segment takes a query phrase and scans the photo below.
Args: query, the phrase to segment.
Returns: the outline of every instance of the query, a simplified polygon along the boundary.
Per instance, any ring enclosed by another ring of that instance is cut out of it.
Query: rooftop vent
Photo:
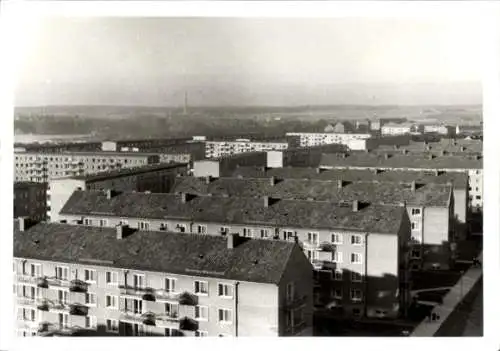
[[[126,236],[128,227],[128,225],[124,224],[118,224],[116,227],[116,236],[117,240],[121,240],[122,239]]]
[[[404,155],[408,154],[408,150],[406,149],[402,149],[402,154]]]
[[[209,175],[205,177],[205,184],[210,184],[212,179],[213,178]]]
[[[322,170],[319,166],[317,169],[316,167],[316,173],[319,174],[323,171]]]
[[[416,190],[417,186],[415,181],[412,181],[411,186],[411,190],[413,193],[417,191]]]
[[[358,200],[354,200],[352,203],[352,211],[354,212],[358,212],[359,210],[359,202]]]
[[[111,189],[107,189],[106,192],[106,197],[109,201],[115,194],[114,191]]]
[[[460,149],[461,152],[465,151],[467,149],[463,146],[461,146]]]
[[[389,154],[385,154],[384,156],[386,160],[390,158],[392,156]]]
[[[338,189],[342,189],[344,184],[344,183],[342,179],[338,179],[337,181],[337,185]]]
[[[20,217],[18,218],[19,230],[21,232],[23,232],[28,229],[29,219],[28,217]]]
[[[275,176],[271,176],[270,181],[270,185],[273,186],[276,184],[276,178]]]

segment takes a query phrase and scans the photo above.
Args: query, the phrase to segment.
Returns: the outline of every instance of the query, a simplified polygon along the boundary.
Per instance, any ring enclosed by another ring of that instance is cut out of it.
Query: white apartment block
[[[253,152],[274,151],[285,150],[289,147],[289,142],[259,141],[252,141],[249,139],[237,139],[233,141],[205,141],[205,152],[207,158],[217,158],[230,155],[242,153]]]
[[[342,133],[301,133],[291,132],[285,134],[288,136],[298,136],[300,139],[300,147],[308,147],[329,144],[339,144],[348,146],[352,145],[356,145],[356,141],[368,139],[372,136],[369,134],[364,134]]]

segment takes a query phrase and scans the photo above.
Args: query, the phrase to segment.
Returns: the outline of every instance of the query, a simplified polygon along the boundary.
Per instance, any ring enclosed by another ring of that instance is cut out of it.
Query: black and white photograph
[[[485,117],[485,55],[487,18],[472,14],[421,16],[285,16],[171,15],[167,12],[140,16],[87,15],[75,12],[47,15],[25,23],[24,44],[17,54],[12,93],[12,121],[1,126],[12,139],[1,140],[5,189],[4,236],[14,236],[4,246],[11,257],[2,258],[2,270],[13,278],[2,280],[2,294],[14,304],[0,312],[10,323],[12,345],[38,339],[45,346],[52,337],[76,337],[66,347],[97,339],[96,347],[129,347],[122,337],[145,337],[145,348],[153,337],[311,337],[329,341],[330,348],[346,338],[377,337],[368,340],[396,339],[411,343],[419,338],[458,337],[486,345],[485,332],[486,315],[500,313],[484,295],[483,268],[488,269],[487,280],[500,279],[494,259],[498,261],[498,218],[487,215],[489,203],[499,202],[498,187],[486,186],[486,173],[496,172],[484,159],[485,153],[497,160],[500,149],[485,152],[499,116]],[[167,339],[154,338],[155,347],[170,347]]]

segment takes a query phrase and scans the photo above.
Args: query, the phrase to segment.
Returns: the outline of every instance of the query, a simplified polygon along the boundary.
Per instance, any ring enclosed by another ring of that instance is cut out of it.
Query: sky
[[[64,18],[58,17],[39,22],[27,41],[20,65],[15,106],[72,105],[115,105],[178,106],[183,104],[184,92],[188,92],[189,106],[260,105],[405,104],[481,104],[481,42],[478,22],[448,19],[430,20],[387,18],[275,19],[269,18]]]

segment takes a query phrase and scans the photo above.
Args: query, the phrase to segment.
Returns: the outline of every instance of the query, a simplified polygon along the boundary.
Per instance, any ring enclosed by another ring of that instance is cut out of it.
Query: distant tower
[[[188,101],[188,95],[186,90],[184,98],[184,112],[183,110],[184,115],[187,115]]]

